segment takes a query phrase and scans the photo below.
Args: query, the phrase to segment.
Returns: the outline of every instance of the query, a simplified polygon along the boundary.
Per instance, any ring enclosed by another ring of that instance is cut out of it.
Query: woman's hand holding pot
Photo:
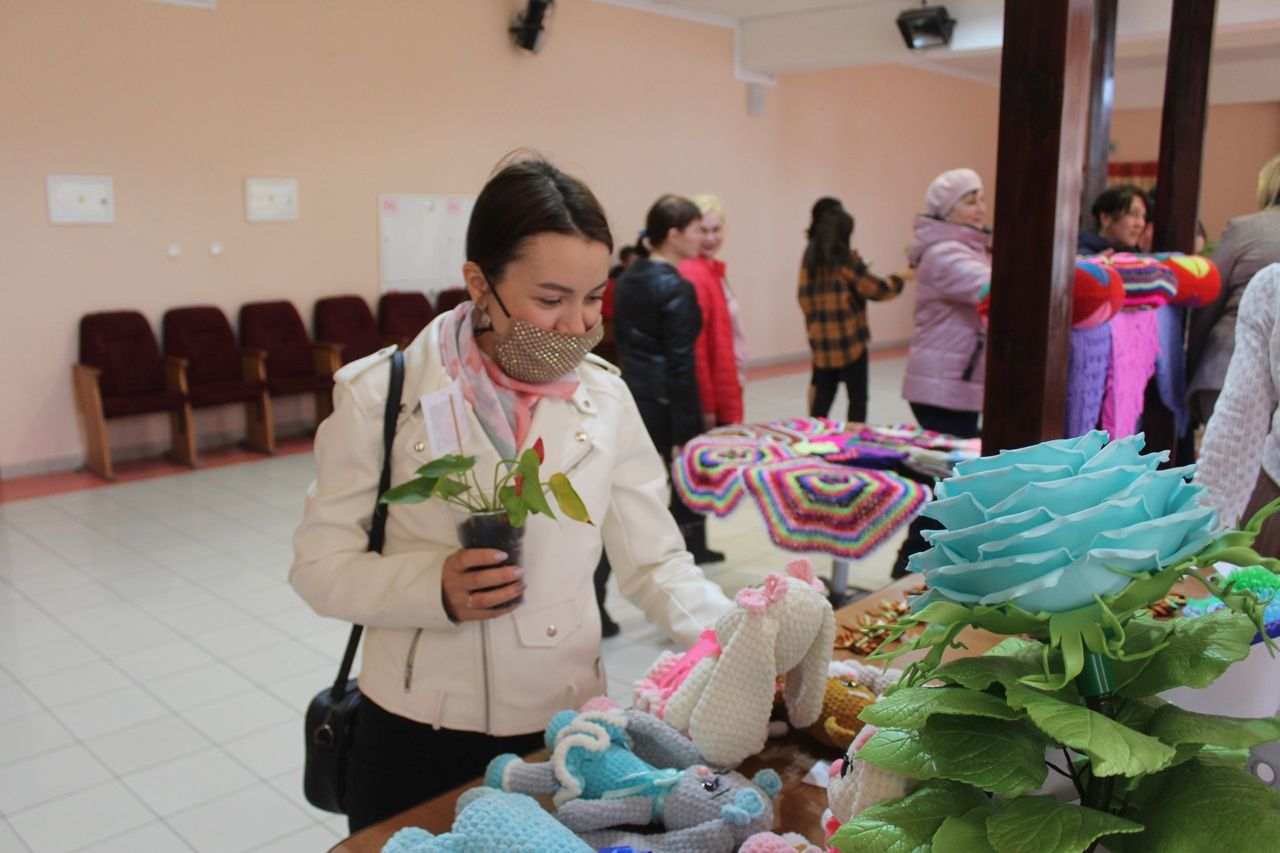
[[[442,577],[442,596],[446,612],[453,621],[460,622],[490,619],[510,613],[520,602],[518,598],[527,586],[521,578],[525,572],[520,566],[501,565],[508,555],[503,552],[485,548],[456,550],[444,563]]]

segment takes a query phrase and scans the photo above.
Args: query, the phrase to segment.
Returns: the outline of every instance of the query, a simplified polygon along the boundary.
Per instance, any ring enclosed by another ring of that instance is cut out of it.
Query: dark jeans
[[[348,756],[346,780],[349,830],[353,833],[469,781],[482,776],[490,760],[500,754],[510,752],[523,756],[545,746],[542,732],[510,737],[498,737],[472,732],[438,729],[392,714],[364,696],[358,708],[353,739]]]
[[[669,478],[672,464],[672,450],[675,443],[670,427],[670,405],[639,398],[636,403],[652,441],[662,458]],[[705,547],[705,517],[689,509],[679,498],[673,487],[669,510],[685,537],[687,548],[697,556]]]
[[[867,415],[869,376],[868,368],[868,356],[865,351],[858,359],[840,368],[812,368],[809,417],[827,417],[840,383],[844,382],[848,396],[848,410],[847,417],[848,421],[865,422]]]
[[[962,411],[914,402],[910,405],[917,422],[923,428],[964,438],[978,437],[979,412]],[[908,559],[913,554],[927,550],[930,546],[923,537],[923,531],[942,529],[942,525],[936,521],[919,515],[909,525],[907,536],[900,549],[891,572],[892,577],[898,578],[907,574]]]

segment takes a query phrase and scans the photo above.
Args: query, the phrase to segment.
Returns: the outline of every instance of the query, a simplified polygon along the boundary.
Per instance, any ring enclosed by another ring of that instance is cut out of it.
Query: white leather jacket
[[[438,500],[390,507],[383,554],[365,552],[382,461],[382,428],[392,347],[343,367],[335,376],[334,413],[321,424],[315,440],[316,478],[308,491],[303,519],[295,533],[290,582],[318,614],[366,625],[359,683],[364,694],[390,712],[437,727],[511,735],[540,731],[556,711],[574,707],[607,689],[592,576],[605,541],[620,591],[675,640],[689,646],[732,605],[695,565],[668,510],[668,487],[664,466],[644,428],[631,395],[613,367],[593,356],[579,368],[580,386],[571,399],[543,398],[536,406],[526,444],[544,439],[546,475],[560,471],[569,475],[597,526],[534,515],[527,520],[523,554],[525,601],[512,614],[481,622],[452,623],[442,607],[441,576],[443,561],[460,547],[455,529],[462,512]],[[439,318],[406,348],[403,399],[392,456],[392,485],[404,482],[433,455],[419,399],[452,382],[440,363]],[[469,435],[463,452],[475,456],[482,483],[499,456],[468,406]]]

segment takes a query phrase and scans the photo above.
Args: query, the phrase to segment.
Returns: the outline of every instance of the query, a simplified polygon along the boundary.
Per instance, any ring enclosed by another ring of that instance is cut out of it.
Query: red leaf
[[[534,444],[533,448],[540,464],[541,464],[545,461],[543,440],[539,437]]]
[[[518,474],[515,478],[515,496],[522,496],[524,478]]]

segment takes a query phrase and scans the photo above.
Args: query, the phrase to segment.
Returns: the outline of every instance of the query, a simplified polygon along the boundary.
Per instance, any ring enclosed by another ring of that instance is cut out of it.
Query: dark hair
[[[633,245],[622,246],[619,252],[619,260],[624,263],[626,262],[628,258],[639,254],[639,250]]]
[[[542,232],[582,237],[603,244],[612,252],[613,241],[603,209],[589,188],[580,180],[563,172],[540,157],[525,157],[503,165],[487,182],[475,202],[466,234],[466,259],[478,265],[492,286],[501,280],[508,265],[519,257],[526,241]]]
[[[1102,226],[1101,215],[1105,213],[1112,217],[1118,217],[1124,215],[1129,210],[1132,200],[1136,197],[1142,199],[1145,209],[1149,212],[1152,208],[1152,202],[1150,196],[1138,186],[1131,184],[1119,184],[1110,187],[1099,194],[1092,204],[1091,211],[1096,229],[1100,230]]]
[[[643,250],[647,240],[649,248],[657,248],[665,241],[671,228],[683,231],[690,223],[701,219],[701,211],[693,202],[686,198],[672,194],[662,195],[651,207],[646,217],[645,233],[638,240],[637,247]]]
[[[842,203],[839,199],[828,196],[824,196],[815,201],[811,209],[811,222],[805,233],[807,238],[812,238],[817,225],[824,213],[830,210],[838,208],[842,208]]]
[[[838,205],[827,210],[810,230],[811,234],[804,256],[803,262],[810,281],[816,281],[823,270],[836,269],[851,264],[851,248],[850,243],[854,227],[854,217]]]

